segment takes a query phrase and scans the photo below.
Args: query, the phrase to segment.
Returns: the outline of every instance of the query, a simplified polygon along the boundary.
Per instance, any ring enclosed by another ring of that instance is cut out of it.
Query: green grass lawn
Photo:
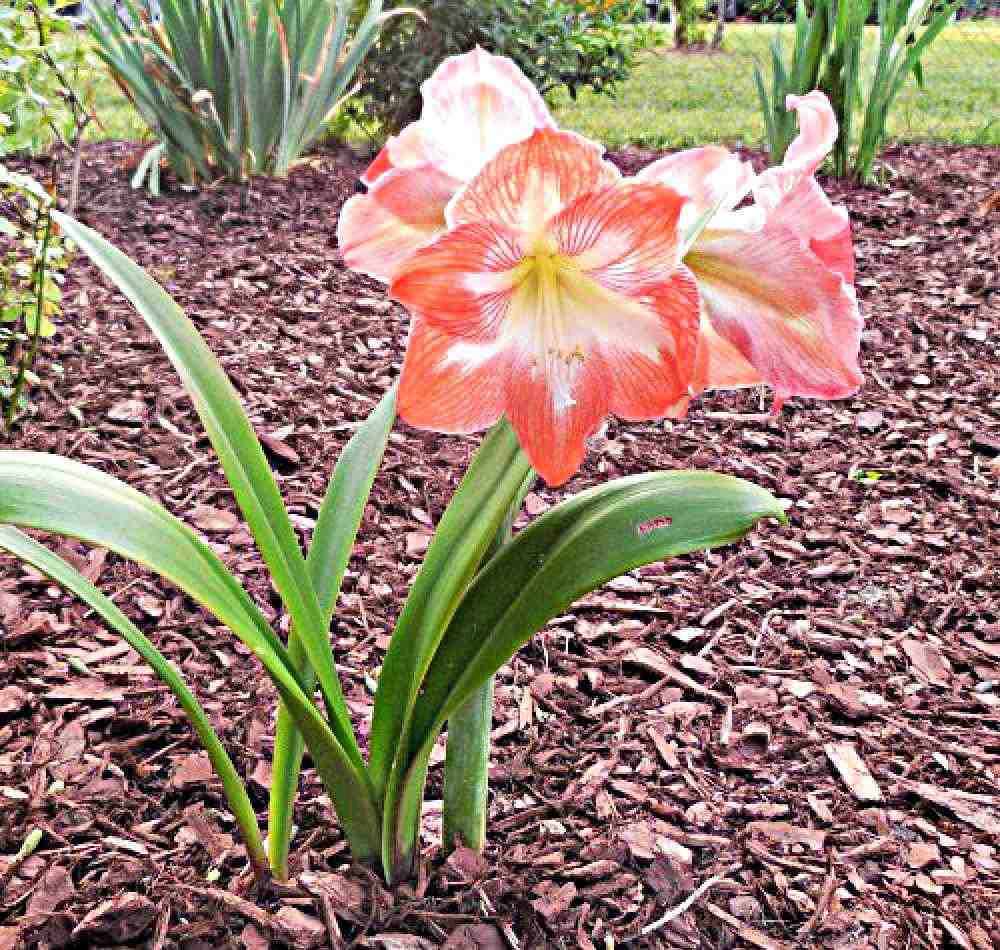
[[[770,42],[777,33],[790,47],[793,27],[752,24],[726,24],[723,52],[683,54],[668,50],[646,53],[629,81],[621,85],[615,98],[583,93],[575,103],[563,94],[552,103],[559,123],[601,141],[613,148],[631,144],[652,148],[689,146],[711,142],[758,145],[763,139],[763,125],[753,80],[754,63],[762,63],[766,80],[770,77]],[[1000,20],[962,22],[947,26],[923,57],[925,88],[921,90],[911,77],[890,114],[889,137],[899,141],[933,141],[960,144],[1000,144]]]
[[[553,107],[559,123],[615,148],[630,144],[654,148],[687,146],[714,142],[759,145],[764,134],[753,78],[754,62],[764,63],[769,77],[769,43],[777,32],[790,44],[792,28],[757,24],[727,24],[723,52],[681,54],[667,50],[645,53],[631,78],[620,86],[616,98],[583,93],[575,103],[565,95],[554,97]],[[925,87],[922,91],[911,78],[898,99],[889,122],[891,138],[901,141],[933,141],[960,144],[1000,144],[1000,20],[965,21],[948,26],[924,56]],[[95,77],[96,108],[102,125],[88,130],[91,139],[148,139],[148,130],[114,84],[102,75]]]

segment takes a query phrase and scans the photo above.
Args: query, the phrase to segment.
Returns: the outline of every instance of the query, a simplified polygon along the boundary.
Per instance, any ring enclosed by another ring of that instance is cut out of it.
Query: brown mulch
[[[350,865],[316,774],[307,770],[297,813],[296,876],[287,887],[254,890],[221,795],[174,700],[121,642],[45,579],[7,559],[0,563],[0,857],[0,947],[330,948],[615,948],[699,893],[634,947],[976,948],[1000,947],[1000,352],[1000,215],[987,201],[1000,185],[997,149],[905,147],[887,153],[896,176],[881,190],[826,184],[853,211],[863,308],[865,391],[843,403],[793,400],[774,418],[757,392],[710,394],[679,424],[607,424],[570,489],[654,467],[712,468],[755,480],[787,500],[790,525],[764,524],[742,544],[637,570],[558,618],[502,671],[498,680],[489,850],[484,859],[462,852],[443,864],[435,847],[442,768],[431,770],[424,873],[417,885],[389,895]],[[338,450],[398,372],[406,319],[376,284],[349,273],[336,259],[335,217],[361,166],[347,153],[321,153],[285,181],[152,198],[131,191],[119,167],[128,147],[106,144],[87,153],[81,217],[141,261],[193,317],[236,384],[275,464],[282,489],[305,540]],[[114,473],[199,525],[277,624],[280,609],[191,406],[166,360],[134,311],[81,259],[68,278],[65,319],[47,354],[35,413],[12,439],[15,446],[59,452]],[[371,708],[370,682],[426,542],[477,440],[421,433],[398,425],[368,508],[334,630],[347,695],[360,725]],[[264,811],[275,694],[245,650],[223,629],[145,571],[71,542],[57,543],[184,669]],[[536,515],[563,494],[539,488],[526,505]],[[43,835],[32,856],[11,860],[33,828]],[[652,156],[629,152],[615,157],[629,169]]]

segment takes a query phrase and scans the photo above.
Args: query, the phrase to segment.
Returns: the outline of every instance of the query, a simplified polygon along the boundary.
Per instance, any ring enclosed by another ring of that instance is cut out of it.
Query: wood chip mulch
[[[431,770],[424,870],[417,884],[390,895],[350,863],[314,771],[303,777],[292,882],[260,892],[249,879],[230,815],[174,700],[127,647],[45,579],[6,558],[0,572],[0,947],[304,948],[764,948],[992,948],[1000,946],[1000,216],[1000,152],[923,146],[889,150],[894,177],[879,190],[826,184],[853,212],[864,314],[864,392],[836,404],[794,400],[775,418],[757,392],[709,394],[681,424],[607,424],[571,489],[655,467],[711,468],[755,480],[786,499],[791,525],[764,524],[742,544],[637,570],[557,618],[498,677],[489,853],[438,856],[441,763]],[[338,206],[354,189],[360,164],[345,152],[319,153],[286,181],[151,198],[128,188],[125,145],[99,145],[86,154],[81,217],[137,258],[189,312],[235,382],[263,439],[302,537],[307,539],[335,455],[398,372],[406,319],[377,286],[339,264],[334,237]],[[113,472],[198,526],[279,626],[279,607],[190,404],[158,347],[131,308],[80,258],[69,275],[64,323],[47,352],[35,413],[13,437],[14,446],[58,452]],[[398,426],[369,505],[333,633],[349,702],[360,726],[371,709],[371,678],[434,525],[476,442]],[[178,593],[116,556],[54,541],[182,667],[265,811],[275,694],[243,647]],[[561,494],[539,488],[526,502],[534,516]],[[32,828],[43,832],[34,854],[14,858]],[[626,169],[651,156],[616,155]]]

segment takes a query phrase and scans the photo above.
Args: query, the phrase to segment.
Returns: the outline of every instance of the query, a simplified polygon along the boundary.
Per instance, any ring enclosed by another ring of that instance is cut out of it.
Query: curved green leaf
[[[307,565],[327,626],[331,620],[371,488],[383,457],[395,416],[396,390],[395,385],[384,397],[345,446],[336,465],[320,510],[307,557]],[[268,843],[272,868],[279,877],[287,877],[287,861],[292,822],[292,812],[303,752],[302,738],[283,704],[278,711],[270,795]],[[289,655],[308,687],[314,682],[313,672],[296,638],[289,643]]]
[[[222,784],[224,792],[246,846],[249,858],[258,876],[266,875],[268,864],[255,813],[244,784],[203,709],[189,689],[178,671],[122,612],[119,608],[70,565],[43,545],[14,528],[0,525],[0,549],[14,555],[29,564],[84,601],[142,657],[177,699],[208,754],[211,763]]]
[[[404,753],[409,744],[410,720],[423,679],[456,608],[505,520],[511,506],[532,470],[509,423],[505,419],[486,436],[442,517],[398,621],[379,677],[370,736],[370,771],[376,793],[383,802],[383,867],[389,881],[408,873],[418,827],[419,808],[400,811],[396,806],[402,802],[399,793],[405,770]]]
[[[309,696],[287,652],[247,594],[203,540],[176,517],[130,486],[93,468],[59,456],[36,452],[4,451],[0,453],[0,522],[77,538],[107,548],[131,560],[146,565],[177,585],[226,624],[263,664],[302,731],[358,860],[368,860],[380,853],[381,824],[365,771],[360,771]]]
[[[54,214],[54,219],[135,306],[165,350],[192,399],[225,472],[228,481],[271,574],[273,583],[288,610],[295,630],[317,675],[334,733],[360,772],[364,767],[335,668],[328,632],[297,540],[267,460],[230,381],[200,334],[171,297],[135,263],[93,230],[64,214]]]
[[[401,791],[401,812],[417,807],[428,755],[445,720],[493,673],[554,616],[566,609],[573,601],[632,568],[683,553],[724,545],[743,536],[763,517],[785,518],[779,502],[766,490],[736,478],[708,472],[686,471],[648,474],[626,478],[586,491],[550,510],[514,538],[489,561],[467,589],[428,670],[412,715],[407,776]]]
[[[503,521],[515,496],[531,469],[508,422],[503,421],[487,434],[440,521],[398,621],[381,672],[375,700],[371,737],[370,771],[377,794],[385,789],[399,742],[428,665],[465,588],[472,579]]]
[[[248,642],[251,649],[267,649],[292,671],[283,643],[274,634],[264,616],[211,548],[189,527],[158,504],[125,483],[88,465],[50,453],[0,450],[0,523],[36,528],[74,537],[105,547],[156,571],[180,588]]]
[[[741,538],[763,517],[785,518],[781,505],[767,490],[732,476],[700,471],[677,471],[634,476],[590,489],[546,512],[499,551],[470,585],[435,655],[414,712],[412,742],[423,743],[433,722],[446,720],[448,713],[550,620],[583,595],[635,567],[688,552],[720,546]]]

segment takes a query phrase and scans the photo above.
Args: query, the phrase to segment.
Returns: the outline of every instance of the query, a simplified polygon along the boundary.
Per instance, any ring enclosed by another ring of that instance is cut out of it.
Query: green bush
[[[674,44],[680,48],[705,43],[707,34],[704,19],[707,9],[707,0],[673,0],[675,12]]]
[[[421,11],[424,20],[402,19],[386,24],[363,72],[360,97],[350,105],[355,118],[380,135],[393,134],[420,114],[420,85],[446,57],[468,51],[478,45],[489,52],[511,58],[543,94],[564,87],[573,99],[584,88],[611,94],[616,84],[630,75],[636,51],[645,45],[642,4],[633,0],[614,0],[606,3],[575,0],[418,0],[412,5]]]
[[[36,153],[54,142],[72,149],[90,118],[89,111],[82,102],[88,97],[89,77],[95,62],[84,46],[75,41],[72,27],[66,19],[56,14],[46,0],[5,0],[0,7],[0,155],[23,151]]]
[[[327,122],[342,105],[358,67],[376,39],[383,20],[381,1],[327,0],[161,0],[162,24],[152,25],[147,16],[126,0],[134,33],[125,26],[111,6],[97,6],[93,30],[100,55],[118,83],[161,142],[139,169],[136,185],[148,174],[155,189],[161,153],[182,181],[192,184],[220,179],[241,180],[256,174],[283,175],[324,130]]]

